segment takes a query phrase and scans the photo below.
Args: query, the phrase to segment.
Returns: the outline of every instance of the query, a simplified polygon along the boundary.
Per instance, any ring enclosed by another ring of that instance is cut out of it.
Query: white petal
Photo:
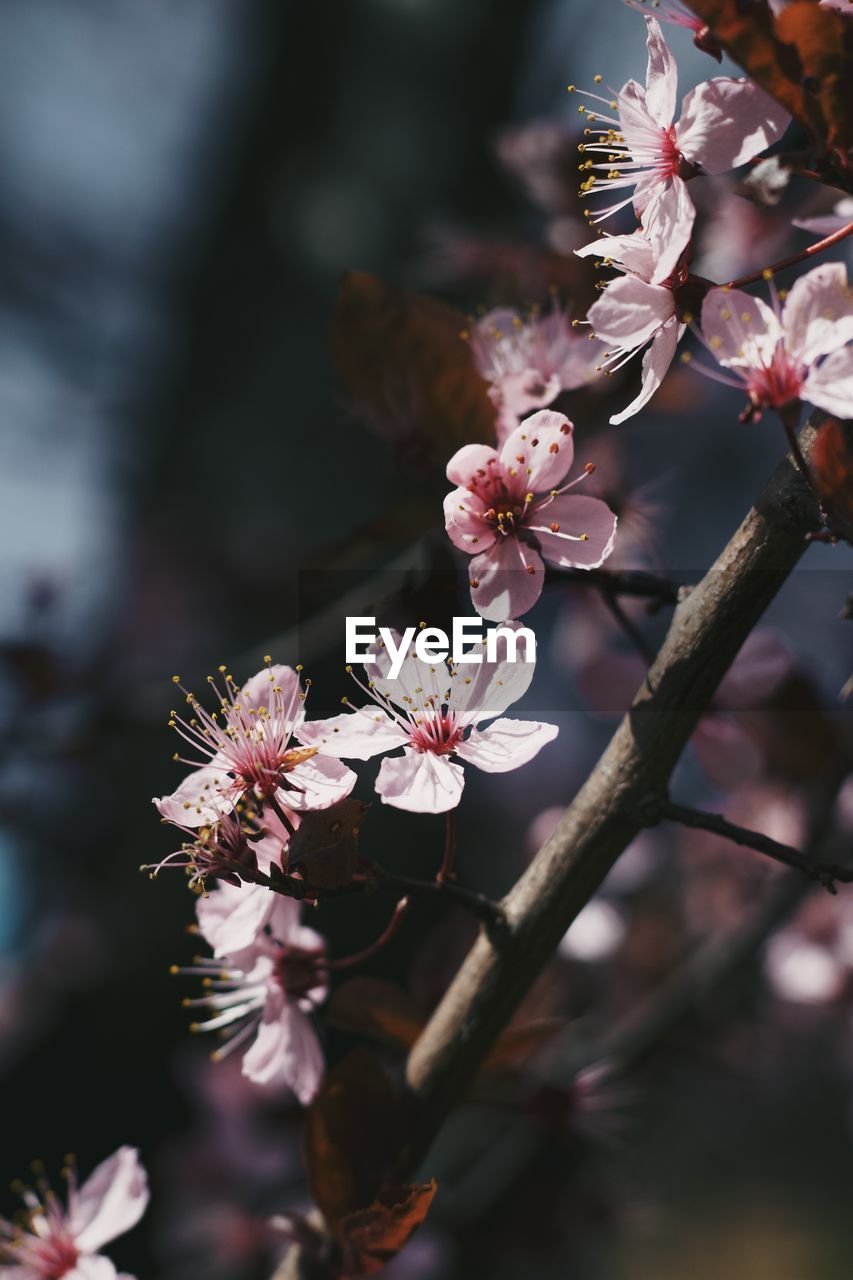
[[[702,336],[716,359],[725,368],[746,369],[768,365],[783,331],[772,309],[761,300],[740,290],[716,288],[709,291],[703,302],[701,318]]]
[[[803,399],[824,410],[845,419],[853,417],[853,347],[848,346],[831,354],[819,365],[811,369],[805,381],[802,391]]]
[[[833,261],[819,266],[797,279],[791,288],[784,306],[782,321],[785,332],[786,347],[806,364],[810,364],[819,357],[837,351],[853,338],[853,291],[848,284],[846,264]]]
[[[289,1087],[303,1105],[308,1105],[316,1094],[323,1076],[324,1064],[321,1048],[310,1017],[288,1001],[269,1001],[255,1039],[243,1058],[243,1074],[255,1083],[262,1085]]]
[[[356,783],[356,774],[332,756],[318,754],[296,766],[286,777],[289,786],[283,786],[277,793],[278,802],[297,811],[325,809],[349,795]]]
[[[150,1199],[146,1173],[140,1162],[138,1149],[123,1145],[115,1154],[100,1164],[77,1191],[69,1217],[69,1228],[81,1253],[94,1253],[104,1244],[131,1229],[142,1217]]]
[[[407,741],[407,735],[389,715],[374,704],[322,720],[306,722],[300,731],[300,739],[308,745],[315,745],[325,755],[349,759],[367,760],[376,755],[398,748]]]
[[[535,669],[535,653],[531,662],[526,661],[526,647],[522,641],[515,649],[514,658],[510,661],[511,649],[507,631],[521,631],[522,625],[516,622],[503,623],[496,641],[496,663],[485,661],[485,642],[471,648],[472,653],[479,652],[483,660],[478,664],[461,664],[453,671],[450,688],[449,707],[461,725],[475,724],[502,714],[511,704],[521,698],[530,686]]]
[[[254,945],[268,921],[277,898],[298,917],[299,910],[296,901],[272,894],[264,885],[232,885],[225,883],[196,901],[196,916],[201,933],[217,957],[231,956]]]
[[[646,17],[647,31],[647,46],[646,105],[651,115],[660,126],[667,128],[673,121],[676,103],[677,85],[677,72],[675,60],[664,38],[660,25],[655,18]]]
[[[181,826],[195,828],[214,821],[232,811],[236,802],[236,793],[232,786],[232,780],[224,769],[212,765],[194,769],[170,796],[152,798],[153,802],[161,816]]]
[[[464,784],[464,774],[461,766],[452,762],[445,756],[440,757],[428,752],[421,753],[408,748],[401,757],[388,757],[383,760],[376,783],[376,791],[384,803],[411,812],[440,813],[456,807],[460,800]]]
[[[743,78],[718,77],[702,83],[684,97],[681,117],[676,129],[678,148],[688,160],[701,166],[706,173],[718,174],[741,165],[778,140],[786,130],[791,118],[783,107],[751,81]]]
[[[627,407],[618,414],[611,416],[609,420],[611,424],[617,425],[638,412],[651,398],[660,385],[673,359],[677,345],[684,331],[684,326],[679,324],[674,316],[660,330],[643,358],[642,365],[642,383],[640,393]]]
[[[595,333],[606,345],[618,347],[626,351],[644,346],[675,313],[674,297],[669,289],[648,283],[628,274],[611,281],[601,296],[589,310],[588,319]]]
[[[471,597],[475,608],[480,615],[489,621],[500,622],[518,618],[531,609],[540,596],[544,583],[544,566],[538,551],[511,535],[502,538],[486,552],[472,559],[470,567]]]
[[[558,727],[547,723],[523,721],[504,718],[496,721],[484,730],[473,729],[469,737],[456,748],[456,755],[486,772],[507,772],[528,763],[549,742],[558,735]]]
[[[690,242],[695,218],[695,209],[687,189],[687,185],[681,178],[675,177],[663,186],[658,185],[642,211],[642,224],[644,231],[652,245],[654,260],[651,283],[660,284],[671,276],[682,254]]]

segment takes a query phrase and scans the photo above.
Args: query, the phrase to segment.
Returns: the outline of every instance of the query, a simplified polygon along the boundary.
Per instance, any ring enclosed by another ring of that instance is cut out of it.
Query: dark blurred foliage
[[[148,801],[177,783],[167,722],[174,671],[197,688],[221,660],[244,679],[265,653],[309,667],[313,714],[331,714],[344,691],[342,618],[360,591],[390,620],[470,612],[440,525],[441,471],[406,466],[359,418],[334,375],[328,340],[341,273],[368,270],[398,289],[430,288],[463,315],[483,305],[538,302],[550,282],[589,290],[569,258],[576,211],[562,184],[532,171],[524,137],[505,130],[561,112],[565,79],[591,80],[605,54],[611,79],[643,70],[642,22],[614,1],[593,14],[568,0],[355,0],[335,6],[239,0],[6,0],[0,19],[0,724],[0,1044],[4,1176],[75,1150],[84,1172],[123,1141],[141,1146],[156,1196],[144,1225],[110,1254],[141,1278],[266,1277],[282,1242],[266,1219],[307,1207],[297,1110],[251,1092],[232,1061],[216,1069],[189,1035],[170,963],[192,955],[192,901],[177,876],[150,885],[136,870],[171,847]],[[840,1280],[849,1246],[849,1015],[838,1001],[770,1004],[755,970],[663,1068],[643,1075],[623,1146],[598,1150],[567,1079],[535,1090],[539,1113],[517,1124],[497,1110],[470,1107],[443,1140],[434,1171],[444,1187],[428,1226],[393,1267],[395,1276],[696,1276]],[[612,433],[601,394],[584,390],[572,403],[583,451],[597,457],[601,490],[624,503],[625,562],[693,577],[707,566],[783,449],[772,425],[740,427],[734,403],[674,374],[651,412]],[[618,642],[587,588],[556,588],[535,616],[543,656],[527,709],[561,723],[560,747],[521,775],[470,779],[460,820],[461,871],[470,884],[499,895],[523,868],[528,827],[541,812],[568,802],[606,740],[611,723],[587,709],[577,676],[582,657]],[[638,881],[616,889],[620,962],[594,941],[559,958],[528,1006],[538,1016],[619,1013],[760,882],[702,862],[719,914],[696,914],[684,868],[695,842],[665,837]],[[772,705],[748,710],[770,781],[796,795],[841,718],[836,696],[848,674],[850,622],[836,621],[848,551],[816,547],[771,613],[804,674]],[[400,982],[425,1013],[438,999],[471,932],[431,908],[421,911],[369,973]],[[399,870],[430,876],[441,853],[442,822],[383,810],[375,803],[364,826],[363,844]],[[388,903],[329,904],[313,920],[341,953],[365,944],[385,923]],[[723,804],[690,756],[680,775],[685,795]],[[674,44],[695,78],[716,69],[688,44]],[[351,1033],[328,1031],[331,1062],[354,1044]],[[636,611],[655,639],[667,620]],[[566,139],[549,135],[563,178]]]

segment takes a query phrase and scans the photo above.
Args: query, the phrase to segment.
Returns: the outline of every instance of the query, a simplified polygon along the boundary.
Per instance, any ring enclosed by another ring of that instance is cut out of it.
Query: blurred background
[[[306,1207],[298,1111],[288,1098],[262,1096],[188,1034],[182,984],[167,969],[192,955],[192,900],[178,874],[152,884],[137,870],[172,847],[149,801],[179,781],[167,720],[174,672],[198,689],[221,661],[244,680],[265,654],[307,666],[314,715],[333,714],[345,689],[342,614],[359,611],[407,621],[472,612],[441,525],[442,465],[462,437],[432,442],[419,419],[371,408],[345,371],[370,338],[335,305],[343,272],[373,272],[392,289],[431,292],[466,316],[485,306],[543,303],[551,285],[578,315],[594,294],[571,250],[588,238],[576,199],[577,114],[564,85],[644,75],[643,19],[615,0],[591,7],[574,0],[355,0],[335,6],[251,0],[4,0],[0,23],[0,1077],[5,1103],[0,1172],[10,1180],[38,1156],[54,1169],[71,1149],[84,1172],[125,1141],[141,1146],[155,1192],[147,1219],[110,1254],[139,1278],[248,1280],[268,1276],[284,1245],[266,1219]],[[442,1190],[428,1225],[393,1267],[395,1277],[692,1278],[840,1280],[849,1276],[853,1057],[853,908],[784,883],[755,854],[665,828],[637,841],[574,928],[531,999],[533,1012],[571,1019],[593,1043],[648,996],[689,950],[762,914],[738,966],[631,1052],[625,1070],[578,1076],[571,1047],[532,1067],[522,1109],[468,1107],[458,1116],[433,1159]],[[796,843],[805,840],[823,784],[847,768],[851,724],[839,694],[850,673],[850,547],[814,547],[773,606],[758,659],[746,664],[681,765],[673,792]],[[777,423],[739,424],[739,398],[678,368],[650,408],[618,429],[605,423],[636,391],[637,362],[620,379],[569,398],[580,450],[624,520],[616,562],[692,581],[708,567],[785,450]],[[528,618],[539,634],[540,666],[522,714],[560,722],[559,742],[520,774],[470,778],[460,819],[460,875],[486,892],[504,893],[588,772],[643,672],[595,591],[558,584]],[[789,218],[831,208],[832,195],[795,190],[760,212],[726,178],[705,184],[701,273],[722,281],[808,243]],[[426,1012],[471,938],[466,921],[422,912],[369,971],[401,982]],[[371,850],[396,869],[431,875],[441,852],[441,824],[374,808],[364,830]],[[341,953],[365,944],[383,927],[381,903],[358,912],[323,907],[316,922]],[[670,29],[684,89],[718,70],[682,31]],[[652,643],[661,639],[670,612],[631,602],[630,615]],[[843,852],[853,820],[849,784],[834,809]],[[330,1061],[354,1042],[331,1029]]]

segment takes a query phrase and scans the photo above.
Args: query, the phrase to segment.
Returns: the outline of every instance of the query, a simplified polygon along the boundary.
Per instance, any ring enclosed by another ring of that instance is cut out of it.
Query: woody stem
[[[389,923],[377,939],[366,947],[348,956],[329,961],[325,967],[330,971],[338,971],[354,967],[377,954],[391,941],[398,931],[403,916],[409,905],[409,898],[405,896],[397,902]]]
[[[821,240],[816,242],[801,252],[790,256],[763,269],[726,283],[723,288],[740,288],[746,285],[757,282],[766,276],[767,272],[775,274],[779,271],[799,263],[823,251],[832,247],[853,233],[853,221],[837,231]]]
[[[436,878],[439,884],[443,883],[452,877],[455,854],[455,810],[447,810],[446,819],[446,834],[443,861]]]

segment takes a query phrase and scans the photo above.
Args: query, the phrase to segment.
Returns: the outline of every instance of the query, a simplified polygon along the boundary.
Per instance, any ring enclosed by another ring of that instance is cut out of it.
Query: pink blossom
[[[182,689],[192,712],[188,720],[173,712],[169,723],[203,759],[180,759],[194,770],[170,796],[153,799],[162,816],[183,827],[201,827],[232,811],[244,796],[273,797],[282,805],[298,811],[327,808],[350,793],[356,776],[337,761],[317,754],[316,748],[299,745],[299,732],[304,722],[304,694],[298,672],[287,666],[268,666],[239,688],[222,668],[224,693],[210,676],[209,681],[219,700],[219,709],[210,714],[192,694]]]
[[[853,0],[819,0],[819,6],[824,8],[833,10],[842,14],[848,17],[853,15]]]
[[[544,559],[560,567],[592,568],[601,565],[613,549],[617,517],[600,498],[565,495],[590,472],[589,466],[576,480],[562,485],[573,461],[572,423],[562,414],[542,409],[523,422],[507,439],[499,452],[485,445],[468,445],[457,451],[447,466],[447,478],[458,487],[444,499],[447,534],[458,548],[473,556],[470,567],[471,598],[479,614],[495,622],[520,616],[536,603],[544,585]]]
[[[633,188],[633,194],[597,214],[596,222],[632,202],[655,249],[653,284],[667,279],[690,239],[696,213],[684,180],[699,171],[714,175],[744,164],[779,138],[790,120],[785,110],[747,78],[718,77],[702,83],[684,97],[681,119],[674,123],[677,87],[677,67],[655,18],[646,17],[648,61],[645,89],[632,79],[610,100],[595,94],[588,95],[618,113],[616,117],[579,108],[596,127],[584,131],[596,140],[582,145],[585,152],[606,157],[601,161],[586,161],[588,170],[605,170],[604,178],[591,173],[581,187],[584,192]]]
[[[853,197],[845,197],[836,203],[831,214],[793,220],[793,225],[798,228],[815,234],[821,237],[829,236],[849,225],[853,219]],[[848,13],[853,13],[853,2],[849,0],[840,0],[845,4]]]
[[[130,1230],[142,1217],[149,1200],[147,1179],[136,1148],[123,1146],[98,1166],[86,1181],[78,1188],[75,1169],[70,1161],[65,1171],[68,1188],[65,1207],[42,1179],[35,1190],[24,1188],[20,1191],[28,1214],[25,1225],[0,1218],[0,1276],[25,1280],[134,1280],[128,1275],[119,1276],[112,1262],[99,1252],[103,1245]]]
[[[601,258],[606,265],[621,268],[625,274],[608,282],[599,300],[590,308],[587,319],[594,333],[606,346],[601,368],[611,374],[647,346],[642,363],[641,391],[625,409],[610,417],[610,423],[616,425],[637,413],[649,400],[659,387],[674,357],[684,326],[678,319],[674,275],[661,283],[652,283],[656,273],[657,250],[651,240],[639,232],[630,235],[602,237],[574,252],[580,257],[593,256]]]
[[[397,678],[389,678],[390,659],[386,651],[377,647],[374,662],[365,664],[369,684],[359,684],[375,703],[306,727],[326,752],[350,759],[367,759],[402,747],[404,754],[383,759],[375,788],[384,803],[413,812],[441,813],[458,806],[465,781],[460,760],[488,772],[506,772],[527,763],[558,734],[556,725],[497,717],[526,692],[533,677],[534,662],[508,661],[506,638],[500,637],[497,663],[484,660],[478,665],[458,666],[422,662],[410,651]],[[485,720],[495,720],[486,729],[478,728]]]
[[[282,852],[288,842],[290,834],[275,813],[264,811],[262,822],[233,812],[222,817],[217,823],[197,828],[186,827],[178,824],[188,837],[179,848],[154,864],[144,865],[141,870],[149,872],[152,879],[165,869],[180,869],[186,873],[190,889],[203,890],[208,875],[238,886],[241,882],[240,869],[259,870],[267,875],[273,863],[280,864]],[[301,819],[295,812],[283,810],[294,830]]]
[[[243,1074],[258,1085],[289,1087],[305,1106],[314,1098],[323,1074],[323,1055],[309,1014],[327,995],[326,947],[321,935],[301,925],[299,903],[255,884],[236,887],[226,884],[198,901],[196,909],[200,933],[215,951],[212,959],[197,957],[191,967],[172,967],[175,973],[203,976],[207,993],[198,999],[185,1001],[185,1006],[205,1008],[212,1016],[192,1025],[194,1031],[219,1031],[232,1027],[228,1040],[212,1055],[216,1061],[251,1041],[242,1061]]]
[[[654,18],[660,22],[689,29],[694,33],[694,43],[698,48],[716,58],[718,62],[722,60],[722,51],[716,43],[708,26],[704,21],[680,4],[678,0],[624,0],[629,7],[649,17],[649,9],[654,8]]]
[[[545,316],[534,312],[526,319],[511,308],[495,309],[480,319],[470,333],[470,343],[476,366],[483,378],[490,383],[490,397],[498,412],[496,423],[498,443],[502,444],[523,418],[533,410],[546,407],[562,392],[584,385],[594,377],[601,352],[598,345],[579,335],[562,309],[555,304]]]
[[[843,418],[849,415],[853,393],[853,350],[847,345],[853,338],[853,294],[848,283],[846,267],[841,263],[827,263],[799,278],[787,295],[778,295],[771,281],[772,307],[740,290],[714,289],[707,294],[702,307],[701,340],[728,374],[721,374],[698,363],[694,367],[716,380],[745,390],[750,403],[744,417],[750,420],[758,419],[765,408],[780,409],[803,400]]]

